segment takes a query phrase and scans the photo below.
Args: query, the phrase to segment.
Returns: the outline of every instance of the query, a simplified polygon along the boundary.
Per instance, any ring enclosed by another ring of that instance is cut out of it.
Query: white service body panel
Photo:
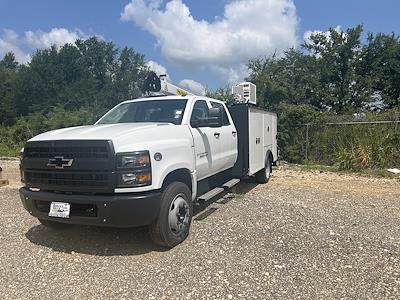
[[[234,176],[241,177],[251,176],[264,169],[267,157],[267,155],[271,156],[271,161],[272,163],[276,162],[278,158],[277,141],[277,115],[264,109],[248,104],[241,103],[230,106],[229,109],[238,131],[238,159],[233,169]]]
[[[277,158],[277,142],[276,138],[277,132],[277,115],[251,106],[248,111],[249,129],[249,175],[255,174],[265,166],[265,161],[267,150],[271,151],[273,158]]]

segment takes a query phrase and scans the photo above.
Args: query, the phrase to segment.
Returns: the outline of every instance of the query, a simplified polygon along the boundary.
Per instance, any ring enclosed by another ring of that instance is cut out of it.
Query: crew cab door
[[[196,100],[193,106],[190,119],[190,129],[192,133],[194,141],[194,148],[196,165],[197,179],[200,180],[216,173],[220,171],[224,162],[221,153],[221,148],[219,128],[213,128],[207,125],[195,125],[195,122],[209,117],[209,105],[206,100]]]
[[[222,126],[214,129],[219,133],[219,138],[221,147],[220,151],[221,159],[221,163],[220,170],[224,170],[233,167],[237,159],[238,152],[237,148],[237,132],[234,124],[226,108],[222,103],[218,102],[210,101],[212,107],[221,109],[222,116]]]

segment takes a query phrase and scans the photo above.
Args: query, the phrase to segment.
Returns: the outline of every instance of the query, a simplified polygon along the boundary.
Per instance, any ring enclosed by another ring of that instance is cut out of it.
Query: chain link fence
[[[291,129],[293,138],[291,148],[287,154],[295,156],[297,154],[303,162],[310,162],[320,164],[333,165],[337,165],[341,168],[346,169],[379,168],[386,168],[396,166],[400,166],[400,121],[360,121],[358,122],[345,122],[317,124],[305,124],[302,126]]]

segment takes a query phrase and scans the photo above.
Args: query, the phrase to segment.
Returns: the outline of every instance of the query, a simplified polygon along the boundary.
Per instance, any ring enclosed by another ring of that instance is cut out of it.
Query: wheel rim
[[[267,179],[269,179],[271,174],[270,159],[268,158],[266,163],[265,170],[265,175]]]
[[[188,203],[183,194],[178,194],[174,199],[171,204],[169,211],[168,222],[169,220],[169,226],[172,232],[177,235],[184,231],[188,225],[190,216],[190,209]]]

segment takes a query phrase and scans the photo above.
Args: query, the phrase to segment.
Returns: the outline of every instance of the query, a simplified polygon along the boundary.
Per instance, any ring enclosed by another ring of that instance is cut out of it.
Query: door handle
[[[237,132],[236,131],[232,131],[232,135],[235,136],[236,136]]]
[[[214,135],[216,138],[219,138],[220,134],[219,132],[215,132]]]

